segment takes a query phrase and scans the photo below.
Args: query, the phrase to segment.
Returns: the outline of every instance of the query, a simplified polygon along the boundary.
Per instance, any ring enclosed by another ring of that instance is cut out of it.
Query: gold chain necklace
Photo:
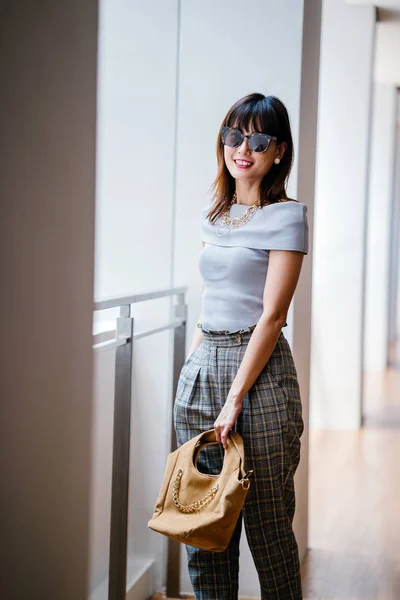
[[[224,235],[233,229],[237,229],[247,223],[255,213],[261,206],[259,200],[252,205],[250,205],[244,213],[239,217],[230,217],[229,215],[230,209],[224,212],[220,218],[220,224],[216,231],[217,235],[220,236]],[[231,204],[237,203],[237,195],[235,190],[233,195]],[[226,228],[226,231],[220,232],[222,227]]]

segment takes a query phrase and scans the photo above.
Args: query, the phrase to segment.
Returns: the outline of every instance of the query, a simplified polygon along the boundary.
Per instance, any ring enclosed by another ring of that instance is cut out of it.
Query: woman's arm
[[[298,251],[276,250],[270,250],[269,261],[263,299],[264,310],[251,336],[242,361],[232,385],[223,408],[214,424],[217,440],[222,442],[226,449],[226,439],[237,418],[241,411],[244,397],[256,380],[271,356],[282,328],[286,321],[288,310],[295,291],[301,270],[304,254]]]
[[[190,356],[200,344],[203,338],[203,334],[200,328],[199,329],[196,325],[192,340],[187,358],[186,357],[186,361]],[[197,322],[198,323],[202,323],[203,317],[203,313],[202,309]],[[202,240],[202,248],[204,247],[204,243]],[[204,283],[203,285],[203,293],[204,291]]]

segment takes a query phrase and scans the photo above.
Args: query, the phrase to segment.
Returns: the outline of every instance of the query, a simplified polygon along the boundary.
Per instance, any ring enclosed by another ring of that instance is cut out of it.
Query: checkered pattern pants
[[[259,578],[262,600],[302,600],[302,594],[298,548],[292,526],[295,509],[294,475],[300,459],[300,440],[304,427],[299,386],[291,349],[287,340],[281,331],[272,355],[243,401],[243,407],[234,428],[244,438],[246,470],[254,469],[250,488],[234,533],[227,549],[222,552],[211,552],[186,545],[189,573],[196,600],[238,600],[239,544],[243,519],[248,542]],[[178,446],[207,429],[211,429],[225,401],[255,326],[236,332],[218,332],[205,329],[201,326],[204,339],[183,365],[178,382],[174,406],[174,423]],[[223,445],[205,446],[200,453],[197,466],[201,472],[216,474],[221,471],[224,453]]]

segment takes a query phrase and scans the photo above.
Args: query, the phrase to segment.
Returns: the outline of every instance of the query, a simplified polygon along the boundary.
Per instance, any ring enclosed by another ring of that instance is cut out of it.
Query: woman
[[[238,596],[238,574],[239,544],[243,518],[249,545],[259,577],[262,600],[302,599],[298,548],[292,527],[295,508],[294,475],[300,459],[300,440],[304,427],[299,386],[291,349],[282,331],[301,270],[304,253],[308,254],[308,231],[307,206],[288,198],[285,187],[293,162],[293,146],[287,109],[277,97],[253,93],[236,102],[224,118],[217,140],[218,173],[213,185],[213,201],[202,209],[202,249],[198,265],[204,284],[201,313],[189,352],[180,374],[174,406],[174,423],[178,446],[207,429],[214,428],[219,443],[202,449],[197,465],[200,471],[217,475],[221,470],[229,429],[237,430],[244,439],[247,469],[254,469],[250,488],[234,534],[225,552],[215,553],[187,546],[189,573],[197,600],[236,600]]]

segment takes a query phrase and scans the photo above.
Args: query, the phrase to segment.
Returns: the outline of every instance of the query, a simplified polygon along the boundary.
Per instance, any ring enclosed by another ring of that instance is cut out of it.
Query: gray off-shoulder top
[[[206,216],[212,204],[208,204],[201,210],[201,238],[205,243],[199,258],[199,269],[204,285],[202,300],[202,327],[209,330],[239,331],[257,323],[263,311],[263,296],[268,267],[270,250],[293,250],[308,254],[308,230],[307,207],[304,203],[293,201],[285,201],[265,206],[257,211],[248,222],[237,229],[228,231],[224,228],[220,230],[228,232],[223,235],[216,235],[220,220],[212,225]],[[247,207],[241,204],[233,204],[230,208],[230,217],[242,216]]]

